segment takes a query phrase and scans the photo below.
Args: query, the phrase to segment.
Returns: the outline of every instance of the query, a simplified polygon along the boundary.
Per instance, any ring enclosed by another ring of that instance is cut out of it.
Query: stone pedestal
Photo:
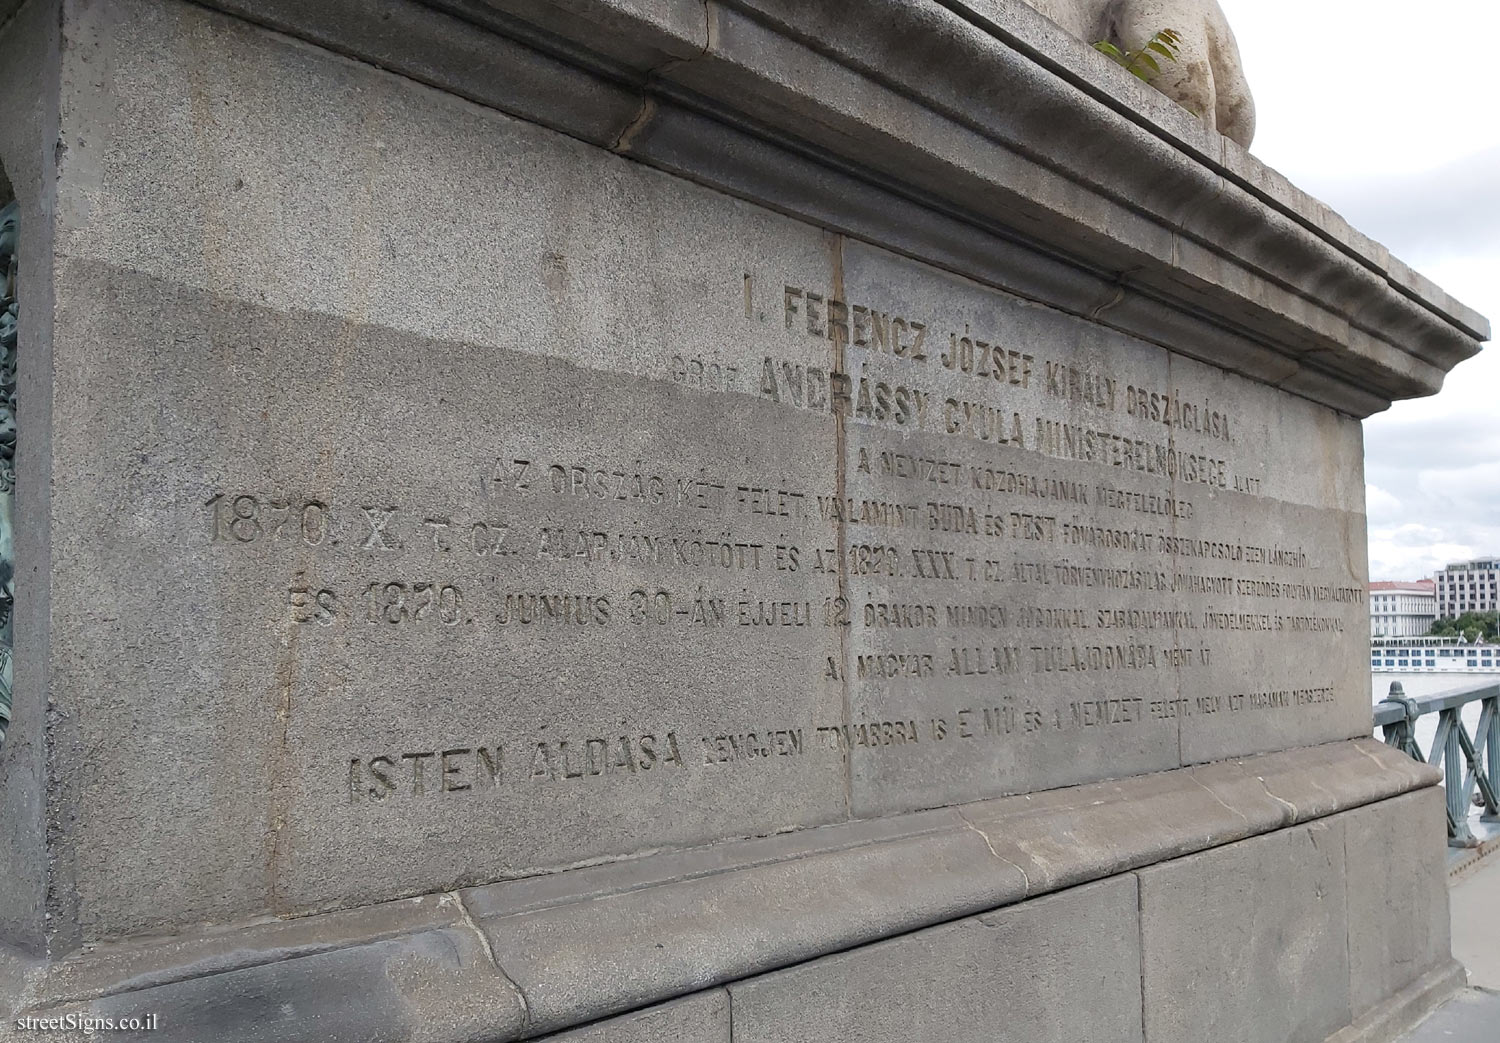
[[[1005,2],[703,0],[29,1],[0,28],[0,160],[21,208],[14,722],[0,754],[0,993],[20,1017],[157,1017],[154,1039],[575,1040],[1309,1040],[1371,1038],[1454,985],[1442,874],[1443,803],[1431,771],[1370,739],[1361,417],[1439,384],[1489,334],[1486,323],[1195,119],[1020,4]]]

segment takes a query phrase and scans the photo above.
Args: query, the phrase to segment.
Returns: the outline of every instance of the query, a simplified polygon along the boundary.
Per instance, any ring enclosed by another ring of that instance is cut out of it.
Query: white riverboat
[[[1469,642],[1461,637],[1403,637],[1399,638],[1371,638],[1371,672],[1386,673],[1500,673],[1500,644],[1487,644],[1481,641]]]

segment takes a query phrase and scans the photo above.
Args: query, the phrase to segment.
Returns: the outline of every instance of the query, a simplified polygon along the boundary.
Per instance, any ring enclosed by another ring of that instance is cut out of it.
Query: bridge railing
[[[1392,682],[1388,696],[1374,707],[1374,724],[1383,728],[1384,742],[1442,770],[1446,792],[1449,846],[1469,847],[1478,845],[1468,823],[1471,804],[1481,804],[1485,821],[1500,819],[1496,766],[1500,764],[1500,684],[1454,689],[1416,698],[1406,698],[1401,682]],[[1422,752],[1417,735],[1417,720],[1432,713],[1437,715],[1436,730],[1427,753]],[[1482,707],[1474,736],[1470,735],[1462,718],[1463,709],[1477,702]]]

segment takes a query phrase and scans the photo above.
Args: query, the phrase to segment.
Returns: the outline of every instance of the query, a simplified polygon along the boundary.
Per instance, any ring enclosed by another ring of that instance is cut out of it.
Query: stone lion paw
[[[1255,108],[1249,86],[1245,78],[1237,43],[1217,0],[1026,0],[1031,6],[1086,43],[1109,39],[1130,50],[1141,48],[1158,32],[1168,28],[1179,33],[1181,47],[1177,63],[1161,61],[1161,74],[1151,80],[1152,86],[1199,116],[1203,122],[1248,149],[1255,131]]]

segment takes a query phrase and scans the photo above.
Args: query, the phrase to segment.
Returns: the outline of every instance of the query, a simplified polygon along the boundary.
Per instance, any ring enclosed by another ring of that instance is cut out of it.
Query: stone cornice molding
[[[1015,0],[846,0],[814,4],[781,0],[387,0],[376,4],[213,1],[213,5],[777,210],[868,240],[1359,416],[1438,390],[1446,373],[1490,336],[1488,323],[1240,148]]]

